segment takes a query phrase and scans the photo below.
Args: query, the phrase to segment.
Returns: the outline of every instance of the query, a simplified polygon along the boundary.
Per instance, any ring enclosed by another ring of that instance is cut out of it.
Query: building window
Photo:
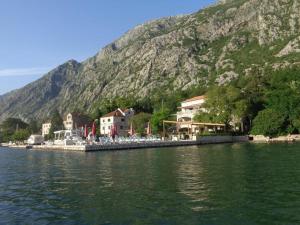
[[[125,122],[125,119],[123,118],[120,120],[123,122]]]
[[[108,122],[111,122],[111,119],[108,119]]]
[[[123,126],[120,126],[121,131],[123,128]]]
[[[105,123],[105,119],[103,119],[102,122]]]
[[[101,129],[105,130],[105,127],[104,127]]]
[[[108,130],[109,129],[112,127],[108,126]]]

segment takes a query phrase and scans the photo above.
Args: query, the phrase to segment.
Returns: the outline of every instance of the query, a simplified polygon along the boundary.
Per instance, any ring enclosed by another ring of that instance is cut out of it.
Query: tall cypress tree
[[[52,138],[54,137],[54,132],[59,130],[63,130],[64,129],[63,120],[61,116],[58,111],[59,110],[54,110],[53,114],[52,112],[51,121],[51,127],[49,133],[49,137]]]

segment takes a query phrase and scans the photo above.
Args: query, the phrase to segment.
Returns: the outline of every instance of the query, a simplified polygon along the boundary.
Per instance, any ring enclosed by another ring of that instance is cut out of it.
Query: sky
[[[153,19],[157,19],[162,17],[193,13],[204,7],[214,3],[216,0],[98,0],[1,0],[0,5],[0,95],[14,89],[19,88],[39,78],[50,70],[70,59],[74,59],[80,62],[96,54],[103,47],[112,42],[129,30],[138,25]]]

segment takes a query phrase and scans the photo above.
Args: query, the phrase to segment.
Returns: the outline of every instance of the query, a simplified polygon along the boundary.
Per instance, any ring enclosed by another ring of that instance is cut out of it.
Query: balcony
[[[188,111],[185,111],[177,112],[177,120],[182,119],[185,121],[191,121],[193,117],[197,114],[197,110],[192,110]]]

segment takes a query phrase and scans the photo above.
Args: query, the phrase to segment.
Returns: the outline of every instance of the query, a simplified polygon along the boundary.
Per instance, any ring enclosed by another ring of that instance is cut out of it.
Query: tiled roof
[[[203,96],[198,96],[188,99],[182,102],[185,103],[194,101],[201,100],[205,99],[205,95],[201,95]]]
[[[113,117],[124,117],[124,116],[120,110],[118,109],[105,115],[100,118]]]

